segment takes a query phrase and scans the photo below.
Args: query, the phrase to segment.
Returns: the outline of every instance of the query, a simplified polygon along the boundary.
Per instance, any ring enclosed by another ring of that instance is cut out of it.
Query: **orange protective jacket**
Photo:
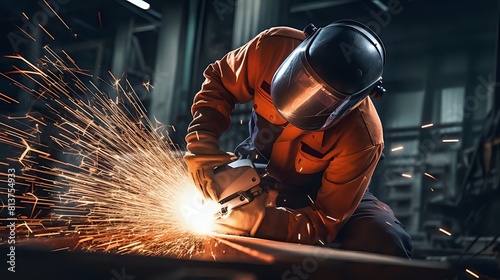
[[[372,102],[368,96],[358,107],[345,116],[330,129],[323,131],[303,131],[289,124],[274,144],[268,167],[281,176],[280,180],[285,186],[291,174],[310,174],[323,171],[321,185],[314,203],[308,207],[297,209],[267,207],[264,220],[257,231],[256,237],[292,242],[315,244],[333,241],[344,223],[353,213],[365,192],[383,150],[383,134],[380,119]],[[282,125],[286,122],[274,107],[268,88],[275,72],[282,62],[305,37],[302,31],[286,27],[276,27],[264,31],[243,46],[228,53],[223,58],[208,66],[204,73],[206,79],[202,85],[201,90],[196,94],[192,108],[192,114],[202,107],[211,107],[221,113],[226,120],[225,127],[216,128],[220,131],[226,130],[230,124],[230,114],[236,103],[253,102],[253,108],[258,115],[273,124]],[[314,153],[307,152],[311,147]],[[305,144],[308,149],[302,149]]]

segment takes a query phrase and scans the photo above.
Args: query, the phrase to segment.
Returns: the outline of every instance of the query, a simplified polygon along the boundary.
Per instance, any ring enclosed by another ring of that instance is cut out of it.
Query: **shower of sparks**
[[[433,124],[431,123],[423,125],[422,124],[421,128],[428,128],[433,126]]]
[[[456,143],[460,141],[457,139],[443,139],[442,142],[445,143]]]
[[[403,146],[399,146],[391,149],[392,152],[397,151],[403,150],[404,147]]]
[[[466,269],[467,274],[468,273],[474,277],[478,279],[480,278],[480,276],[472,271],[468,269]]]
[[[439,228],[439,232],[440,231],[445,234],[449,236],[453,235],[448,231],[442,228]]]
[[[2,159],[10,165],[22,164],[22,168],[16,175],[16,201],[20,205],[19,212],[26,208],[27,213],[17,214],[18,235],[28,238],[44,238],[58,236],[78,236],[77,245],[68,249],[112,252],[120,254],[134,253],[138,254],[186,257],[203,250],[203,244],[212,233],[211,227],[218,208],[215,202],[208,203],[203,201],[197,188],[192,182],[182,159],[182,153],[172,141],[168,133],[150,121],[142,104],[128,81],[119,79],[111,75],[112,80],[106,85],[114,91],[113,99],[94,83],[89,74],[79,68],[69,57],[63,58],[50,48],[44,47],[46,54],[38,63],[32,63],[20,56],[7,57],[22,63],[26,69],[14,67],[15,71],[0,75],[44,103],[49,113],[45,114],[30,112],[22,117],[14,116],[0,118],[0,143],[8,145],[17,156]],[[38,89],[27,87],[23,81],[36,84]],[[7,188],[1,186],[0,194],[7,195]],[[55,132],[46,128],[49,123],[55,127]],[[7,174],[1,173],[2,182],[6,182]],[[40,140],[51,139],[52,146]]]
[[[407,178],[412,178],[412,175],[403,173],[403,174],[400,175]]]

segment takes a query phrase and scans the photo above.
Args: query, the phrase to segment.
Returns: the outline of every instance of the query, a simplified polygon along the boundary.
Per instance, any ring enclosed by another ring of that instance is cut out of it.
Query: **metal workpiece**
[[[149,279],[233,279],[335,279],[363,280],[370,279],[404,279],[449,280],[456,279],[451,267],[448,263],[436,261],[410,260],[401,258],[360,252],[348,251],[322,247],[280,242],[247,237],[223,235],[214,235],[207,238],[204,245],[191,255],[182,257],[164,256],[118,255],[114,253],[75,251],[69,249],[78,242],[76,237],[47,238],[24,242],[16,247],[17,264],[16,279]]]

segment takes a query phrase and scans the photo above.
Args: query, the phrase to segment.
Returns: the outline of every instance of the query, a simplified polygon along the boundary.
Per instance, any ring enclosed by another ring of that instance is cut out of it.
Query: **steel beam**
[[[110,253],[93,253],[81,251],[53,250],[62,247],[73,248],[78,239],[69,237],[37,239],[17,244],[16,253],[16,274],[23,279],[118,279],[116,275],[121,275],[123,279],[194,279],[313,279],[345,279],[354,280],[376,279],[435,280],[454,279],[455,274],[448,263],[435,261],[411,260],[395,257],[321,247],[244,237],[223,235],[215,235],[207,239],[205,246],[197,252],[183,258],[167,257],[155,257],[135,255],[118,255]]]

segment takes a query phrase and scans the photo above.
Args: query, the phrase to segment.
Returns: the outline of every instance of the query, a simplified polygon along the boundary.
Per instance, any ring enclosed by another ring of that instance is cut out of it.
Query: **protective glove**
[[[251,202],[247,204],[231,210],[227,215],[216,220],[213,231],[217,233],[244,236],[254,236],[263,221],[265,214],[265,209],[269,202],[269,195],[267,191],[264,191]]]
[[[212,134],[204,132],[195,131],[187,134],[186,138],[187,146],[187,151],[184,156],[184,161],[186,162],[192,178],[194,182],[206,199],[211,199],[218,201],[219,199],[217,194],[220,192],[213,179],[213,172],[215,167],[225,165],[237,159],[237,157],[233,154],[224,152],[218,148],[218,139]]]

